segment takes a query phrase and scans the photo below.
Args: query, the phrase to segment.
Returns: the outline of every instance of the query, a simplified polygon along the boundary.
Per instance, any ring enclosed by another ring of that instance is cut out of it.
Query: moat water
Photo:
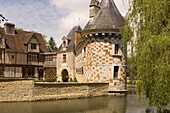
[[[147,107],[147,103],[145,97],[146,96],[142,96],[140,100],[137,95],[128,95],[126,96],[118,97],[110,96],[100,97],[88,98],[80,99],[60,100],[53,101],[35,102],[28,102],[8,103],[0,103],[0,113],[145,113],[145,111]]]

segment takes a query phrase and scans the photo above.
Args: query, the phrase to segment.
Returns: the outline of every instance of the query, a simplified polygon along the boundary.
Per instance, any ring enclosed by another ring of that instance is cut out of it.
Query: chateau
[[[0,27],[0,44],[1,42],[0,51],[0,77],[33,77],[41,79],[42,78],[56,78],[58,82],[68,82],[76,78],[77,82],[108,82],[121,83],[125,84],[126,74],[126,68],[125,57],[122,51],[122,35],[121,30],[124,24],[124,19],[118,10],[113,0],[102,0],[100,3],[99,0],[91,0],[89,8],[89,20],[83,30],[80,26],[76,26],[72,28],[68,35],[62,38],[62,43],[58,49],[57,53],[52,53],[48,52],[46,45],[41,34],[22,31],[16,30],[14,28],[15,24],[5,23],[4,29]]]
[[[126,67],[124,55],[122,52],[122,44],[121,29],[124,24],[124,19],[118,10],[113,0],[102,0],[101,3],[97,0],[92,0],[89,7],[90,11],[89,17],[89,21],[83,30],[80,26],[75,26],[70,32],[67,36],[62,38],[62,43],[57,53],[57,76],[59,81],[69,81],[69,78],[73,78],[76,77],[78,81],[83,82],[111,82],[115,81],[120,82],[125,82],[126,74]]]

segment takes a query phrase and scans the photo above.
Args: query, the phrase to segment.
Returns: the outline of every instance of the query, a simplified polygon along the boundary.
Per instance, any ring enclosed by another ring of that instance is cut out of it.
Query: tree
[[[3,21],[8,21],[1,13],[0,16],[0,23]]]
[[[46,46],[48,46],[47,41],[47,36],[43,34],[42,36],[45,42]]]
[[[169,0],[135,0],[131,1],[131,6],[126,16],[126,22],[125,26],[123,30],[123,45],[125,49],[127,45],[127,43],[130,43],[131,47],[133,48],[131,52],[132,52],[131,56],[134,62],[131,62],[132,68],[136,67],[136,73],[137,78],[141,80],[141,84],[143,87],[147,97],[149,100],[149,104],[152,105],[157,106],[161,111],[169,102],[170,104],[170,4]],[[130,35],[133,33],[135,35]]]
[[[53,37],[51,37],[48,42],[47,44],[48,46],[49,51],[54,52],[58,51],[57,50],[57,47],[55,41]]]

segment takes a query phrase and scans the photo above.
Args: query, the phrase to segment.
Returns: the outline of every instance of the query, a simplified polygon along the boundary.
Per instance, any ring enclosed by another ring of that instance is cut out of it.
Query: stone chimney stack
[[[90,6],[89,7],[90,9],[89,14],[90,12],[89,16],[91,23],[93,21],[96,16],[98,12],[101,8],[99,0],[91,0]]]
[[[5,23],[4,25],[5,33],[8,35],[15,35],[15,24],[11,23]]]

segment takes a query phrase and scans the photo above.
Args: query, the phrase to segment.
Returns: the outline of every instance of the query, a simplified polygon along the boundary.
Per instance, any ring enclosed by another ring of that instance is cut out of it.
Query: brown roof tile
[[[29,41],[33,36],[34,34],[40,43],[40,48],[41,52],[48,52],[48,50],[46,46],[45,41],[43,39],[42,35],[38,33],[34,33],[20,30],[15,30],[15,35],[6,35],[4,29],[5,28],[0,28],[0,34],[2,34],[3,38],[4,38],[6,43],[9,47],[10,48],[6,49],[7,51],[14,52],[25,52],[25,53],[27,52],[27,48],[26,43],[27,45]]]

